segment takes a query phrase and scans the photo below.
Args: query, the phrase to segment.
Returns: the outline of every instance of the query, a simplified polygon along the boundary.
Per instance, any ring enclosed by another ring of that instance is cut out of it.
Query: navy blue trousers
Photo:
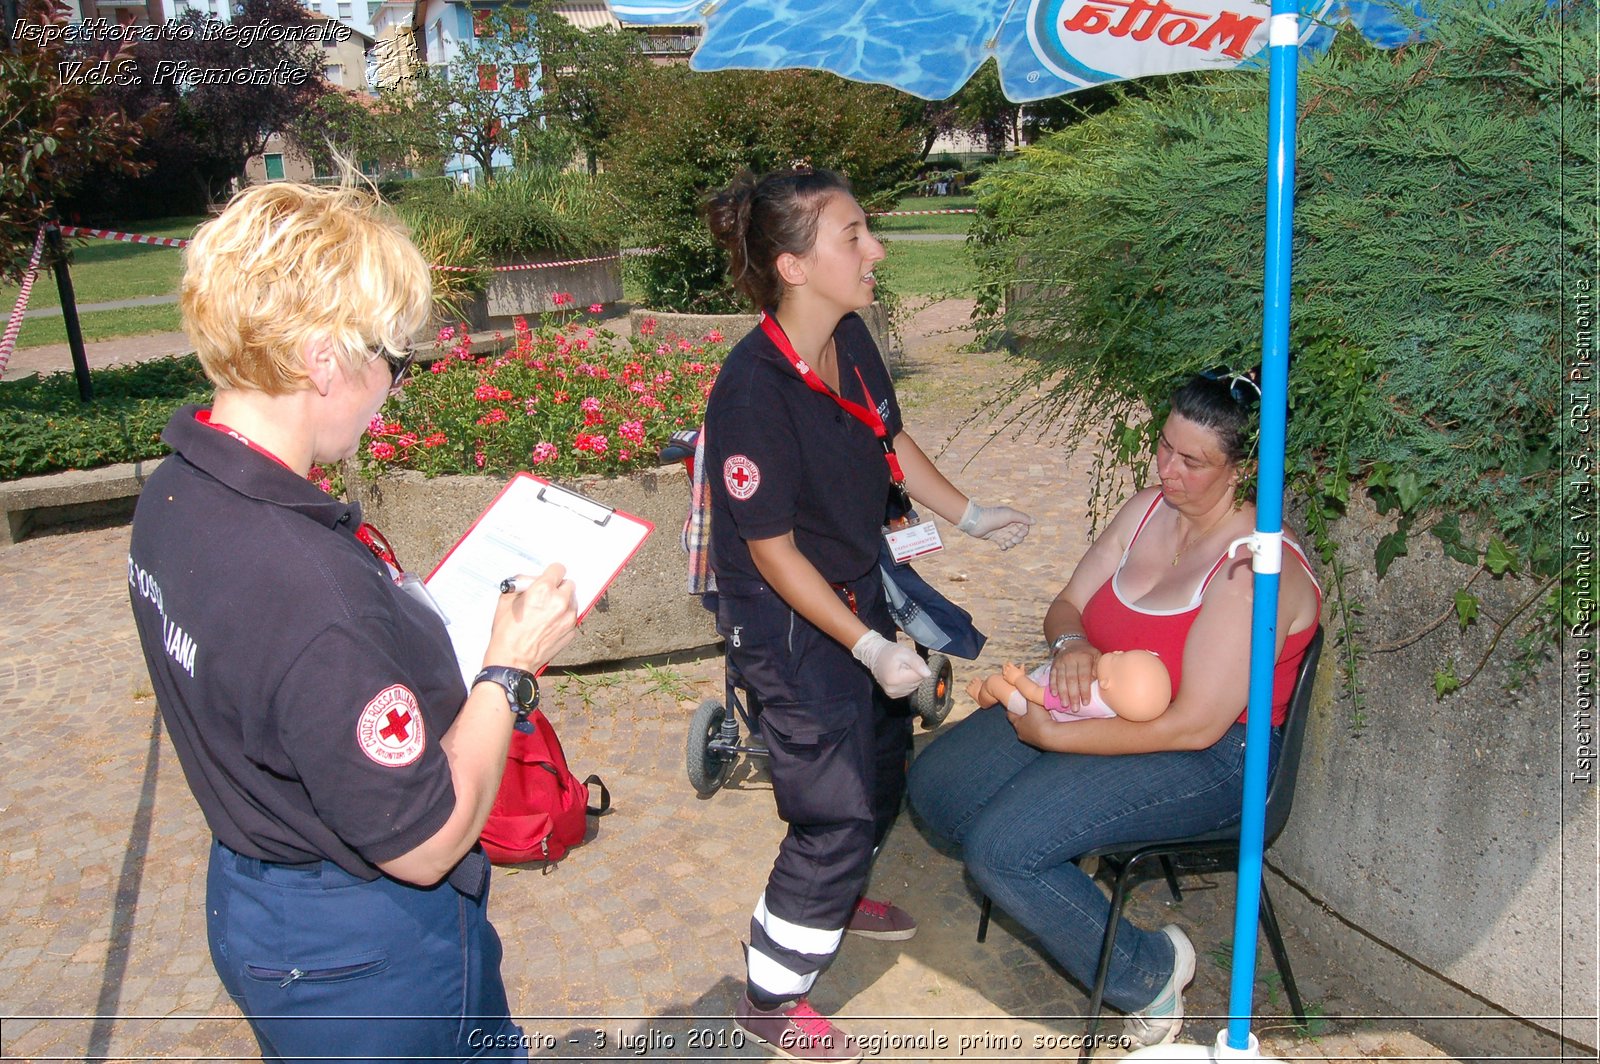
[[[528,1053],[520,1028],[512,1023],[500,972],[501,944],[486,915],[488,885],[477,899],[445,883],[424,890],[386,877],[365,882],[329,862],[303,867],[267,864],[214,843],[208,872],[207,925],[212,959],[225,988],[249,1021],[267,1060],[327,1059],[384,1060],[492,1058],[526,1060]]]
[[[906,701],[888,699],[849,650],[808,622],[765,585],[731,586],[719,585],[718,628],[726,639],[729,667],[762,701],[760,728],[770,753],[769,768],[778,814],[789,826],[751,925],[748,990],[753,1000],[765,1005],[802,996],[836,955],[842,932],[867,884],[873,854],[893,823],[903,799],[912,723]],[[891,639],[895,632],[876,569],[851,585],[863,622]]]

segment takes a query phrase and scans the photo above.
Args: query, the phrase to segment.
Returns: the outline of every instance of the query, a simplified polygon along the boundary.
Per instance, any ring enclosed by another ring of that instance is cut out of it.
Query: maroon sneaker
[[[845,929],[848,933],[878,940],[905,940],[914,937],[917,927],[916,922],[907,912],[892,904],[862,897]]]
[[[813,1009],[805,997],[770,1011],[758,1009],[747,995],[742,995],[736,1010],[735,1019],[739,1027],[770,1046],[780,1055],[791,1060],[821,1064],[854,1064],[862,1059],[862,1054],[855,1040]]]

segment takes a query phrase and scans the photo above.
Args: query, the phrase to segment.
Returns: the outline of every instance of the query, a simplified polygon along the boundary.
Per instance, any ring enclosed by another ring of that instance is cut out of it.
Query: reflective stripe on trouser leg
[[[770,997],[788,999],[802,996],[810,990],[818,973],[830,963],[842,940],[843,928],[827,929],[807,927],[784,919],[769,912],[765,892],[758,900],[752,919],[752,944],[747,956],[748,972],[751,984]]]

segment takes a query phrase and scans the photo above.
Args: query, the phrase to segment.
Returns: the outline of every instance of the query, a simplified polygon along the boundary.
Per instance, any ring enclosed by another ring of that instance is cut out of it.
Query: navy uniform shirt
[[[705,412],[706,474],[712,497],[711,562],[720,582],[732,577],[760,580],[745,541],[772,538],[793,531],[798,549],[830,583],[860,579],[876,564],[891,480],[885,454],[873,431],[827,395],[812,390],[758,326],[733,348],[719,373]],[[901,430],[901,416],[886,367],[860,316],[850,313],[834,332],[842,397],[877,409],[891,438]]]
[[[467,697],[444,626],[437,616],[395,586],[386,567],[355,537],[360,507],[333,499],[269,456],[197,420],[192,405],[175,414],[162,436],[175,452],[149,477],[135,511],[128,562],[129,596],[157,699],[186,777],[212,831],[223,844],[248,857],[294,864],[326,859],[364,880],[378,878],[374,865],[403,855],[440,830],[455,806],[453,784],[440,741]]]

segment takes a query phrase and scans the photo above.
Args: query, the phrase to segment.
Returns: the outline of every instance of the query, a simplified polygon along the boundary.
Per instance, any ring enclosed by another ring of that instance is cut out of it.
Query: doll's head
[[[1145,721],[1158,716],[1166,710],[1172,699],[1172,687],[1169,672],[1156,654],[1144,650],[1106,652],[1099,657],[1095,671],[1101,697],[1110,709],[1123,719]]]

